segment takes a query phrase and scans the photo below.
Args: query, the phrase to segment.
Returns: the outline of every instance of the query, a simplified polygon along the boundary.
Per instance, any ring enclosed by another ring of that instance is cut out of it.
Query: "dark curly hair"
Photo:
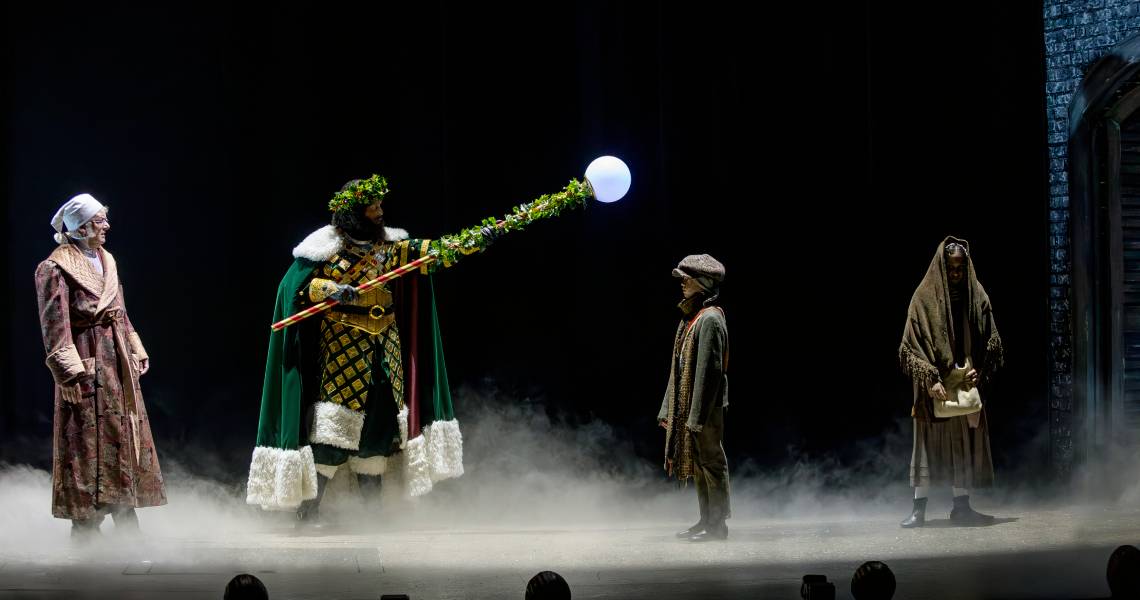
[[[357,205],[348,210],[332,212],[331,224],[352,238],[364,241],[381,240],[385,239],[385,232],[383,224],[377,225],[365,216],[367,206]],[[362,180],[354,179],[345,183],[339,191],[343,191]]]

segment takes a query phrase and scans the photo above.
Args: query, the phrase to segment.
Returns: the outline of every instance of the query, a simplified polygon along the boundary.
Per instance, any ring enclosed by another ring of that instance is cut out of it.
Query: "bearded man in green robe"
[[[437,481],[462,475],[462,437],[452,408],[428,265],[416,273],[359,293],[358,286],[428,254],[431,240],[410,239],[406,231],[385,226],[383,204],[388,188],[386,179],[374,175],[371,179],[350,181],[330,200],[331,224],[312,233],[293,250],[294,263],[279,284],[274,315],[275,322],[322,301],[335,300],[339,303],[318,316],[271,333],[263,390],[258,435],[251,463],[246,502],[270,510],[297,510],[302,524],[319,525],[319,503],[328,479],[343,465],[362,478],[377,478],[393,468],[402,470],[409,494],[415,497],[427,493]],[[493,227],[482,231],[488,240],[498,235]]]

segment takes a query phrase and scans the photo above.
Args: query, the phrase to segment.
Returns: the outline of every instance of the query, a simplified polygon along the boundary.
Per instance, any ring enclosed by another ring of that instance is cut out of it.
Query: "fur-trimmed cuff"
[[[463,460],[463,441],[458,422],[454,419],[447,421],[435,421],[425,429],[424,434],[427,446],[427,455],[430,465],[431,481],[436,482],[464,475]]]
[[[55,381],[58,385],[64,385],[86,372],[81,358],[74,344],[67,344],[50,353],[47,357],[45,362],[52,374]]]
[[[397,417],[400,436],[400,448],[403,449],[407,446],[409,424],[408,426],[409,414],[408,406],[405,406],[399,410]]]
[[[131,347],[131,352],[135,355],[137,360],[148,360],[149,357],[141,340],[137,332],[131,332],[129,335],[129,344]]]
[[[364,412],[354,411],[343,406],[331,402],[321,401],[314,404],[313,424],[310,439],[311,443],[321,443],[348,450],[357,450],[365,417]]]
[[[359,458],[355,456],[350,456],[348,460],[349,467],[352,472],[363,475],[373,476],[382,475],[387,471],[388,461],[388,457],[380,455],[366,458]]]
[[[421,435],[408,441],[404,452],[405,458],[405,482],[410,497],[416,497],[424,495],[431,491],[433,486],[430,465],[428,461],[425,435]]]
[[[247,485],[247,504],[257,505],[266,510],[294,510],[299,507],[302,501],[316,498],[317,491],[316,469],[311,448],[307,445],[297,450],[291,450],[262,446],[254,448]]]

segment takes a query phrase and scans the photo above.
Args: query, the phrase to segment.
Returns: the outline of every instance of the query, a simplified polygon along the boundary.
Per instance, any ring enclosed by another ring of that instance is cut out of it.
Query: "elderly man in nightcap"
[[[693,478],[697,490],[701,521],[678,533],[677,537],[696,542],[727,539],[726,519],[730,517],[728,465],[722,445],[727,400],[728,337],[724,311],[717,303],[725,273],[724,266],[708,254],[686,256],[672,272],[681,281],[682,300],[679,306],[682,316],[676,332],[668,387],[658,415],[658,422],[666,431],[665,470],[681,483]]]
[[[106,208],[89,194],[80,194],[62,205],[51,221],[57,246],[36,269],[35,280],[42,333],[47,355],[46,363],[54,379],[54,408],[52,509],[54,517],[72,520],[72,537],[84,541],[97,537],[105,515],[111,514],[119,531],[138,533],[136,508],[166,504],[165,490],[138,378],[149,370],[149,357],[128,317],[114,257],[103,247],[110,227]]]

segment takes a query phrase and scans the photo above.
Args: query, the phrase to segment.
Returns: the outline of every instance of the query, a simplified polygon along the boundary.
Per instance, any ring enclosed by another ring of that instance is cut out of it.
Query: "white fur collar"
[[[343,249],[343,238],[333,225],[328,225],[319,229],[308,236],[297,246],[293,250],[293,257],[298,258],[303,258],[314,261],[325,261]],[[385,227],[386,238],[390,241],[395,241],[408,239],[408,233],[405,229]]]

